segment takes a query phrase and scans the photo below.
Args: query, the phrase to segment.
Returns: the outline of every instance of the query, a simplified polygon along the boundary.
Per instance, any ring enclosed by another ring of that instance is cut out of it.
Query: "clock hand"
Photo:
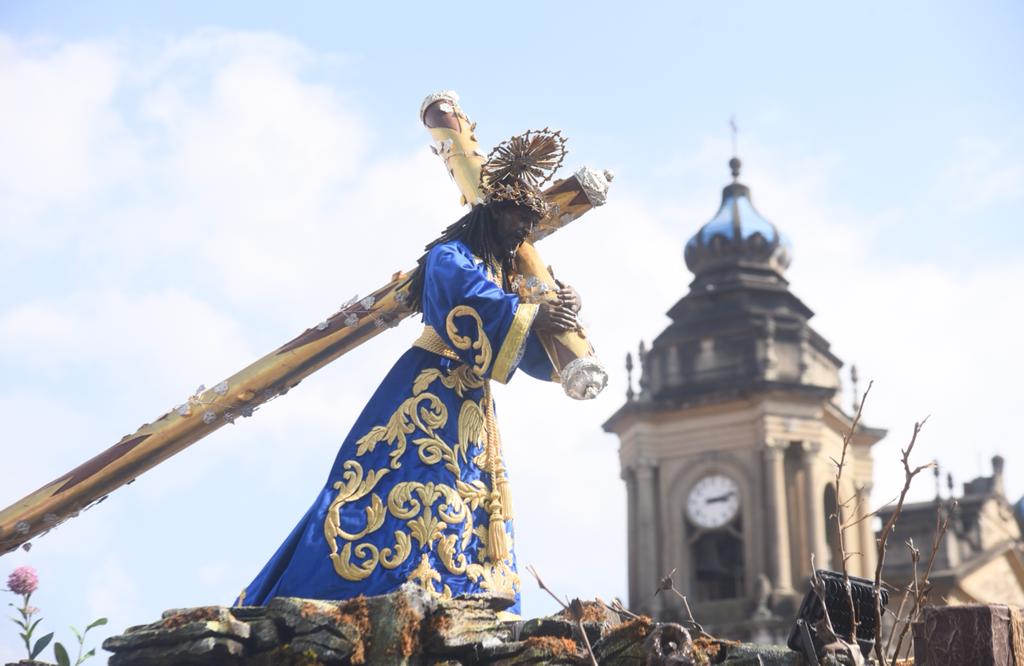
[[[730,491],[722,495],[706,499],[706,504],[717,503],[723,502],[728,500],[731,496],[735,495],[735,491]]]

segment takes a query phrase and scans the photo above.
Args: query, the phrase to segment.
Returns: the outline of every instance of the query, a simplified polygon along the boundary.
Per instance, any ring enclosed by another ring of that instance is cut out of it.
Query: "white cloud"
[[[146,364],[145,374],[157,383],[190,381],[188,371],[198,367],[230,367],[251,355],[252,351],[238,345],[245,340],[237,323],[208,303],[178,289],[168,288],[160,291],[128,294],[120,290],[83,291],[61,300],[36,300],[15,306],[0,315],[0,343],[25,367],[54,368],[78,365],[105,374],[104,364],[134,365]]]
[[[1024,162],[1007,148],[1015,143],[1005,136],[998,140],[976,136],[962,138],[958,147],[958,153],[942,175],[942,192],[961,213],[982,209],[993,204],[1019,201],[1024,193]]]
[[[0,97],[8,101],[0,107],[0,144],[5,157],[0,163],[0,201],[4,202],[3,212],[10,212],[18,206],[43,203],[52,204],[83,195],[122,179],[138,163],[135,148],[113,107],[113,97],[121,81],[124,69],[116,54],[108,45],[100,43],[82,43],[57,46],[20,44],[0,35]],[[96,169],[97,161],[104,166]]]
[[[89,617],[85,624],[98,618],[115,616],[121,618],[136,616],[140,609],[140,599],[138,583],[124,566],[117,559],[109,559],[98,565],[89,575],[90,592],[88,597]],[[76,625],[79,630],[84,629],[82,625]],[[147,621],[156,621],[156,617]]]

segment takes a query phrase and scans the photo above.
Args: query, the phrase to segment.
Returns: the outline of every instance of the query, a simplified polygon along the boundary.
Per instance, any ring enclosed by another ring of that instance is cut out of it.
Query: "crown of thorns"
[[[543,196],[540,187],[551,179],[565,158],[567,140],[559,131],[544,130],[533,130],[514,136],[495,147],[489,154],[481,170],[481,186],[487,203],[505,201],[527,207],[542,216],[548,212],[549,205]]]

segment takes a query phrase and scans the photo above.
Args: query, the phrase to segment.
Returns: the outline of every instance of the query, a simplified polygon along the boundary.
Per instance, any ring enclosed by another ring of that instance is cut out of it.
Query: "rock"
[[[489,664],[496,660],[503,659],[513,656],[521,652],[527,648],[526,642],[522,641],[513,641],[509,642],[499,643],[483,647],[479,647],[476,654],[476,660],[480,662],[484,662]]]
[[[226,638],[240,645],[250,636],[250,626],[235,619],[225,607],[203,607],[193,609],[177,610],[166,613],[160,621],[147,625],[143,625],[129,628],[123,635],[109,637],[102,645],[105,650],[118,653],[157,646],[168,646],[186,643],[191,645],[220,644],[216,641],[204,643],[201,639],[212,638]]]
[[[485,598],[474,597],[438,601],[436,607],[430,615],[424,627],[426,648],[432,655],[458,658],[463,657],[477,659],[481,649],[489,648],[498,644],[513,642],[513,630],[511,624],[500,621],[493,601]]]
[[[268,618],[260,618],[252,620],[248,623],[250,628],[250,637],[246,644],[248,649],[248,654],[256,654],[270,650],[278,646],[282,643],[281,634],[277,626],[273,620]]]
[[[489,662],[495,666],[521,666],[537,664],[577,664],[584,663],[585,658],[589,660],[584,649],[571,639],[543,636],[538,636],[527,639],[521,643],[522,648],[514,655]]]
[[[694,662],[699,666],[703,666],[707,664],[716,664],[725,659],[728,645],[738,645],[734,642],[724,641],[713,639],[705,635],[701,635],[692,641],[692,646]]]
[[[789,649],[785,646],[765,645],[746,643],[732,644],[725,647],[726,658],[721,663],[735,666],[803,666],[805,662],[802,655]]]
[[[407,583],[397,591],[387,595],[363,598],[361,609],[365,613],[367,629],[363,635],[365,647],[364,659],[366,664],[392,664],[396,666],[423,662],[417,657],[423,653],[422,644],[423,629],[427,619],[437,606],[436,600],[421,588]],[[361,663],[353,656],[353,663]]]
[[[289,598],[275,598],[265,607],[208,607],[170,610],[158,622],[133,627],[103,643],[115,653],[110,662],[115,666],[140,666],[144,664],[180,664],[184,666],[310,666],[319,665],[460,666],[472,664],[519,666],[546,664],[590,664],[590,660],[574,620],[563,614],[522,622],[504,620],[501,612],[508,607],[508,599],[480,595],[440,601],[412,584],[387,595],[356,598],[339,602]],[[734,666],[801,666],[801,656],[784,648],[733,643],[702,638],[692,641],[680,625],[654,623],[646,616],[624,622],[599,604],[573,601],[574,616],[582,617],[597,660],[603,666],[635,666],[725,663]]]
[[[313,633],[322,630],[341,636],[344,632],[344,626],[353,624],[352,617],[342,611],[341,606],[355,600],[344,602],[337,602],[287,597],[278,597],[270,600],[266,607],[266,617],[274,621],[281,630],[287,641],[293,636]]]
[[[230,608],[230,612],[232,616],[241,621],[246,622],[266,617],[267,613],[266,607],[262,606],[235,606]]]
[[[274,598],[266,606],[266,617],[275,623],[281,635],[278,640],[290,642],[292,646],[301,645],[317,652],[316,645],[327,646],[331,643],[319,635],[325,633],[351,642],[351,650],[347,651],[338,645],[330,649],[335,653],[350,657],[353,664],[372,664],[383,663],[399,665],[410,663],[410,659],[421,652],[421,635],[424,622],[436,605],[436,601],[416,585],[407,585],[390,594],[371,597],[362,596],[339,602],[320,601],[292,598]],[[476,606],[489,606],[490,602],[477,599],[467,603]],[[268,632],[265,639],[273,641]]]
[[[155,664],[195,665],[202,664],[215,664],[220,665],[237,664],[239,659],[244,653],[244,645],[236,640],[221,636],[210,636],[205,638],[168,645],[156,645],[120,651],[115,653],[108,662],[112,666],[151,666]]]
[[[577,630],[575,624],[562,618],[556,616],[554,617],[546,617],[533,619],[525,622],[522,627],[520,636],[523,638],[540,637],[573,638]]]
[[[274,630],[277,634],[277,643],[281,646],[272,652],[273,659],[268,663],[275,663],[274,659],[294,663],[341,663],[347,659],[356,664],[365,664],[365,640],[370,632],[369,614],[365,607],[365,598],[361,596],[347,601],[327,601],[285,597],[272,598],[265,608],[265,617],[254,622],[269,622],[275,629],[260,624],[259,649],[256,640],[252,641],[252,651],[265,653],[274,647]]]
[[[489,608],[496,611],[502,611],[509,608],[515,604],[515,598],[511,596],[505,596],[494,594],[462,594],[457,597],[458,601],[475,602],[481,602]]]
[[[644,643],[654,626],[653,622],[646,616],[622,623],[615,627],[604,637],[592,645],[596,657],[601,664],[621,664],[625,666],[641,666],[647,662],[647,651]]]
[[[344,638],[323,629],[298,636],[292,640],[288,647],[291,652],[296,655],[310,656],[325,666],[331,666],[343,664],[354,653],[355,645],[358,641],[357,635]]]

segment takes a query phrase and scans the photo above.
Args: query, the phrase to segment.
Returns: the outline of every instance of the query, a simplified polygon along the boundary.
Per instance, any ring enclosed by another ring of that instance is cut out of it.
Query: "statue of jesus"
[[[517,249],[547,212],[547,204],[537,185],[536,164],[544,165],[543,155],[524,154],[521,160],[492,171],[483,188],[487,197],[428,246],[404,289],[408,305],[422,314],[425,329],[410,349],[400,357],[370,399],[341,446],[325,483],[312,505],[260,573],[241,593],[236,604],[261,605],[277,595],[337,600],[391,592],[409,581],[440,597],[482,592],[514,599],[513,612],[519,609],[519,581],[513,548],[512,507],[489,381],[506,383],[518,369],[544,381],[559,379],[535,333],[576,329],[580,300],[574,289],[559,284],[556,298],[533,303],[520,299],[513,259]],[[517,137],[507,142],[514,152]]]

